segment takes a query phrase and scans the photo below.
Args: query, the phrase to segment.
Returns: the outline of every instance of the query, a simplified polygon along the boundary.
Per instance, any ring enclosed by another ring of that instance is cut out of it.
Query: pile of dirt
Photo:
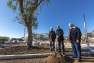
[[[73,51],[72,48],[65,48],[63,49],[67,52],[72,52]]]
[[[0,55],[12,55],[13,53],[13,55],[26,54],[34,54],[47,53],[53,53],[55,51],[50,51],[49,48],[40,47],[34,46],[28,50],[27,50],[26,46],[17,46],[8,48],[0,49]]]
[[[74,61],[75,60],[71,58],[66,56],[63,54],[57,53],[55,57],[54,58],[54,54],[47,57],[47,62],[45,63],[66,63],[70,62],[73,63]]]

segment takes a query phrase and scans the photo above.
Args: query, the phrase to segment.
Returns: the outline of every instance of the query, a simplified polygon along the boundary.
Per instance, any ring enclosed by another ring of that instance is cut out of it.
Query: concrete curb
[[[81,52],[81,56],[82,56],[91,55],[89,56],[94,55],[94,52],[90,52],[86,51],[88,52]],[[65,52],[64,54],[67,56],[73,56],[73,52]]]
[[[21,59],[34,58],[41,58],[46,57],[52,54],[55,54],[53,53],[46,53],[42,54],[29,54],[17,55],[0,55],[0,60],[4,60],[15,59]]]
[[[55,54],[53,53],[45,53],[41,54],[28,54],[16,55],[0,55],[0,60],[4,60],[17,59],[22,59],[35,58],[42,58],[47,57],[52,54]],[[67,56],[72,56],[73,54],[73,52],[65,52],[64,54]],[[88,52],[82,52],[82,54],[80,55],[84,56],[89,55]],[[94,52],[90,52],[90,55],[94,54]]]

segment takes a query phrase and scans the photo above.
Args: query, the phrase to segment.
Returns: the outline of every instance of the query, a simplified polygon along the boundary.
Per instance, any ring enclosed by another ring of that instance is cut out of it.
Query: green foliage
[[[35,38],[35,40],[40,40],[40,38]]]
[[[35,38],[35,40],[48,40],[50,38]]]
[[[15,40],[24,41],[22,38],[11,38],[11,41]]]
[[[50,0],[38,0],[37,4],[36,5],[36,0],[23,0],[23,4],[22,6],[21,3],[22,0],[9,0],[7,4],[7,6],[13,10],[15,12],[18,8],[18,12],[20,12],[16,14],[18,15],[16,16],[14,21],[18,20],[19,23],[27,26],[31,26],[34,28],[32,29],[37,29],[38,23],[37,19],[38,11],[37,13],[37,8],[40,4],[40,10],[41,8],[45,3],[45,1],[47,6],[49,2],[50,4]]]
[[[11,41],[16,40],[18,39],[16,38],[11,38]]]
[[[25,41],[21,38],[16,39],[18,40],[21,41]]]
[[[0,37],[0,41],[4,41],[2,40],[8,41],[7,38],[3,37]]]
[[[13,5],[13,1],[17,1],[15,0],[9,0],[7,4],[7,6],[11,8],[14,12],[16,11],[17,7],[15,7],[19,4],[16,3],[16,5]]]

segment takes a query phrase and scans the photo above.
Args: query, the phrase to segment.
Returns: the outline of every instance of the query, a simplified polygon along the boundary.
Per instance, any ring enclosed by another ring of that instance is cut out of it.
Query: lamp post
[[[85,17],[83,13],[84,20],[84,24],[85,22]],[[84,33],[85,33],[85,29],[84,28]],[[85,39],[86,39],[86,35],[85,35]],[[84,25],[85,28],[85,24]]]
[[[94,29],[92,33],[92,39],[94,34]]]

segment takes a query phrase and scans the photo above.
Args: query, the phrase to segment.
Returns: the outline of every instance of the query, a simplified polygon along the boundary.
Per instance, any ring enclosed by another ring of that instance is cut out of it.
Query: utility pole
[[[85,26],[85,17],[83,13],[84,21],[84,28]],[[85,35],[85,41],[86,39],[86,33]],[[84,29],[84,34],[85,32],[85,27]]]
[[[94,29],[92,35],[93,37],[94,35]]]

